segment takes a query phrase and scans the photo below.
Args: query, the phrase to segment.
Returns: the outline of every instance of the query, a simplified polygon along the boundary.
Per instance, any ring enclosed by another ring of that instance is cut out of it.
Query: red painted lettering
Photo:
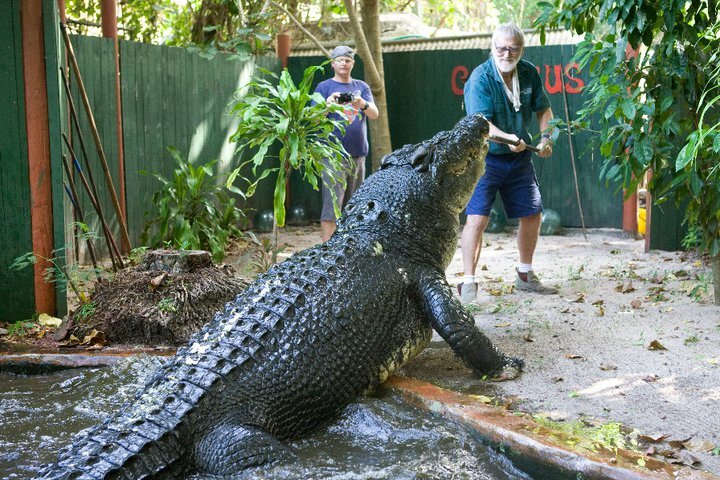
[[[468,70],[465,66],[459,65],[452,70],[451,76],[451,90],[455,95],[459,96],[463,95],[463,88],[466,81],[468,77]]]
[[[582,92],[582,90],[585,85],[584,81],[580,78],[571,75],[570,71],[574,69],[579,73],[581,69],[577,63],[573,63],[566,66],[565,70],[565,74],[568,80],[565,84],[565,88],[567,93],[573,94],[577,94]]]
[[[553,65],[552,68],[554,79],[551,85],[550,73],[551,69],[551,65],[545,65],[545,88],[548,94],[554,94],[562,92],[562,83],[563,79],[561,65]]]

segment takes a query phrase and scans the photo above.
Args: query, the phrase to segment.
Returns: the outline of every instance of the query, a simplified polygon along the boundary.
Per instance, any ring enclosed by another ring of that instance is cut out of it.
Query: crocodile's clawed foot
[[[489,379],[494,382],[501,382],[516,379],[521,373],[524,366],[524,362],[522,359],[514,357],[508,357],[504,365],[489,374]]]

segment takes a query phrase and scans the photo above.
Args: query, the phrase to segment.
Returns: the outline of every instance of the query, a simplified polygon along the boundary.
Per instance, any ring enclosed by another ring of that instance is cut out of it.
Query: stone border
[[[573,478],[580,472],[584,479],[641,480],[668,480],[672,479],[695,480],[720,480],[720,478],[708,472],[677,466],[627,450],[590,452],[578,453],[549,434],[549,430],[541,426],[525,415],[520,416],[496,407],[485,405],[471,398],[416,379],[391,376],[384,385],[399,392],[409,403],[467,426],[491,443],[502,447],[503,452],[520,468],[531,474],[536,473],[541,478]],[[637,463],[641,458],[645,463],[645,468],[639,467]]]
[[[175,352],[169,350],[165,352],[131,350],[133,351],[115,350],[93,354],[87,353],[33,353],[11,354],[0,354],[0,372],[5,372],[24,375],[39,375],[52,373],[58,371],[76,368],[97,368],[111,366],[128,357],[142,353],[160,356],[166,356]]]

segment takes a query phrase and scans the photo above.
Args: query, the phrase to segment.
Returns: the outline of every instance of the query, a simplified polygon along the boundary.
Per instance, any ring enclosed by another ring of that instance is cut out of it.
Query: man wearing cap
[[[365,179],[365,158],[368,152],[367,127],[366,118],[375,119],[380,116],[368,83],[350,77],[354,64],[354,52],[350,47],[341,45],[334,48],[331,53],[331,63],[335,76],[319,83],[315,91],[323,96],[328,104],[335,103],[343,106],[348,119],[344,135],[338,131],[334,132],[352,158],[343,161],[345,186],[339,182],[329,186],[322,182],[322,208],[321,217],[322,241],[328,240],[336,228],[336,218],[333,205],[332,195],[329,188],[333,189],[342,210],[352,195]]]
[[[481,249],[482,239],[497,192],[499,192],[508,217],[520,219],[517,237],[519,256],[515,285],[520,290],[543,294],[558,293],[558,288],[542,284],[533,271],[532,263],[541,224],[542,201],[530,151],[525,148],[531,141],[529,128],[534,112],[542,134],[538,146],[540,158],[552,155],[552,139],[548,132],[553,115],[547,95],[535,66],[521,58],[524,51],[524,32],[516,25],[511,23],[498,26],[492,37],[491,58],[474,70],[464,87],[464,101],[467,115],[482,113],[490,123],[490,134],[519,142],[517,146],[491,143],[486,159],[486,170],[466,208],[467,219],[461,237],[464,278],[460,288],[461,303],[468,304],[475,300],[477,289],[475,273]]]

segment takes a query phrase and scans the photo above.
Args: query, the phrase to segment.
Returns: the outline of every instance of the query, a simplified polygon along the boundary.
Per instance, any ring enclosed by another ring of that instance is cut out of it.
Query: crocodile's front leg
[[[507,356],[498,350],[487,337],[476,327],[472,316],[452,294],[451,290],[444,278],[436,274],[428,274],[419,281],[420,298],[424,312],[434,329],[451,347],[462,360],[479,375],[489,375],[493,381],[501,381],[514,379],[519,375],[524,363],[522,359]]]

